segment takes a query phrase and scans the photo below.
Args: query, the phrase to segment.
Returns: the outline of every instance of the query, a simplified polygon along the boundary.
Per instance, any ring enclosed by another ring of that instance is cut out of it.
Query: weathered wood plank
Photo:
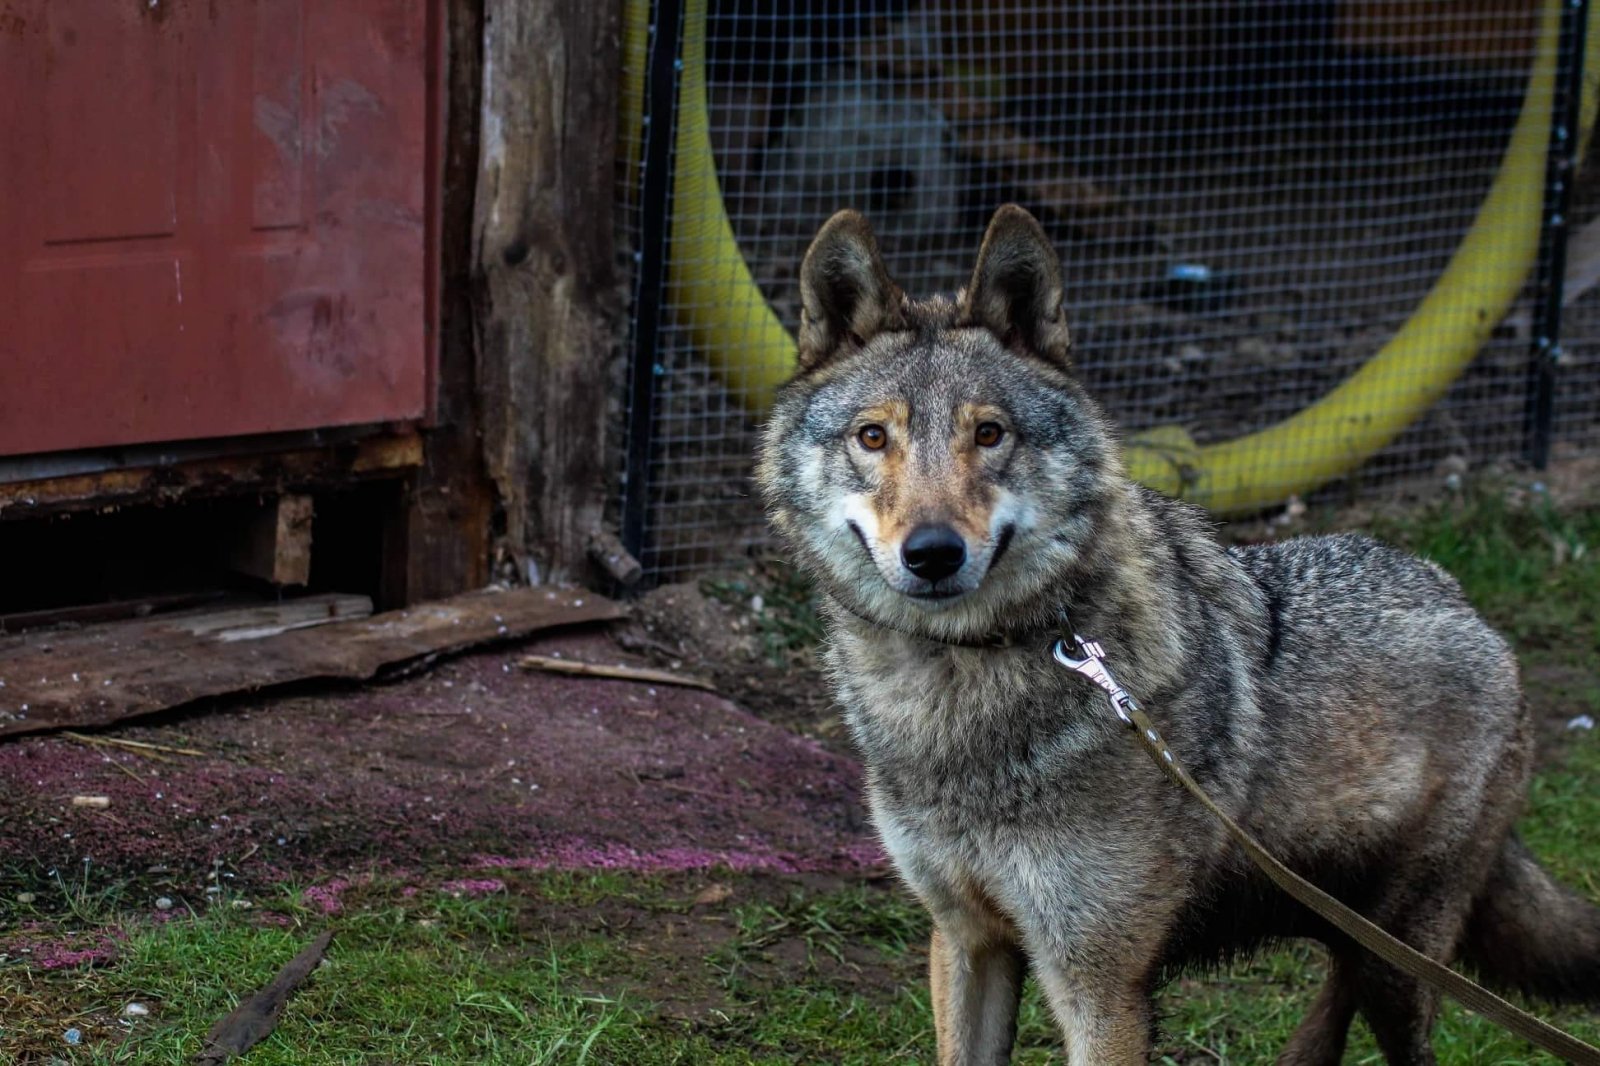
[[[0,484],[0,520],[36,518],[83,509],[86,504],[127,506],[239,494],[246,491],[268,493],[305,490],[320,486],[345,486],[363,480],[397,477],[421,464],[423,456],[420,438],[414,430],[320,448],[223,456],[148,467],[133,467],[72,476]]]
[[[490,579],[490,532],[495,501],[494,486],[487,476],[479,435],[477,374],[472,305],[473,201],[477,182],[483,26],[483,0],[447,0],[443,30],[445,62],[439,77],[447,79],[442,94],[443,156],[434,172],[442,176],[437,193],[439,288],[436,300],[440,317],[435,420],[423,433],[425,459],[386,523],[379,600],[385,608],[440,598],[487,585]]]
[[[163,594],[101,603],[41,609],[0,615],[0,635],[56,626],[73,626],[141,618],[157,613],[197,607],[225,598],[226,593],[221,590]]]
[[[590,535],[599,530],[611,475],[606,456],[608,357],[618,341],[623,301],[614,266],[613,217],[617,100],[620,83],[620,0],[484,0],[479,174],[474,206],[476,322],[485,461],[505,511],[505,549],[533,580],[568,581],[590,573],[586,552]]]
[[[624,614],[617,605],[588,591],[549,588],[489,589],[362,619],[287,631],[250,640],[223,641],[215,634],[195,634],[195,615],[180,615],[96,626],[66,632],[0,637],[0,736],[54,729],[96,726],[204,699],[306,679],[370,679],[389,667],[486,644],[519,638],[545,629],[616,619]]]
[[[194,636],[214,639],[224,642],[259,639],[290,630],[308,628],[368,617],[374,612],[371,598],[358,595],[322,594],[276,603],[237,608],[195,612],[171,616],[152,628],[159,632],[177,629]]]
[[[241,517],[241,521],[225,533],[229,535],[219,548],[223,563],[234,571],[278,586],[305,585],[309,583],[311,570],[313,502],[308,495],[289,494],[270,499]]]

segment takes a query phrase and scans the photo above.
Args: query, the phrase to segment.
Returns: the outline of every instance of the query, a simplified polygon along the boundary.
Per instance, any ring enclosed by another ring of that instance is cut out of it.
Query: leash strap
[[[1072,656],[1065,640],[1056,643],[1053,654],[1059,663],[1087,677],[1107,692],[1114,713],[1134,734],[1143,749],[1170,780],[1179,785],[1216,818],[1236,844],[1281,889],[1387,963],[1453,997],[1464,1006],[1548,1052],[1579,1066],[1600,1066],[1600,1050],[1526,1012],[1437,961],[1417,951],[1288,868],[1214,802],[1179,763],[1153,723],[1105,666],[1103,648],[1074,634],[1081,657]]]

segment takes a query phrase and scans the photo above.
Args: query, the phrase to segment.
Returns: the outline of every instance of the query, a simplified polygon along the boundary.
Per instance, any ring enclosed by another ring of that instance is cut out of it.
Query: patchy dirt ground
[[[713,1010],[730,1008],[730,991],[746,986],[778,987],[800,976],[847,983],[866,996],[886,997],[920,979],[927,965],[920,911],[902,896],[907,929],[915,938],[904,955],[888,954],[869,944],[849,940],[851,913],[838,897],[860,887],[863,913],[881,925],[882,916],[868,911],[897,890],[892,878],[829,873],[778,874],[759,872],[744,874],[679,872],[666,875],[652,887],[654,894],[552,901],[547,893],[536,914],[523,915],[523,931],[531,942],[568,942],[595,935],[606,937],[640,963],[638,968],[620,967],[596,989],[611,996],[644,995],[661,1017],[698,1024]],[[824,917],[813,913],[819,900],[830,901]]]
[[[777,565],[758,561],[743,569],[656,590],[636,602],[631,622],[461,657],[399,682],[362,687],[314,687],[224,702],[83,738],[51,736],[0,743],[0,977],[0,1014],[34,1021],[0,1030],[0,1060],[19,1046],[52,1063],[72,1028],[110,1048],[130,1026],[119,1005],[138,994],[163,1012],[155,1041],[203,1032],[247,984],[207,938],[227,937],[242,950],[279,935],[285,955],[316,928],[341,929],[335,976],[309,989],[288,1061],[323,1038],[318,1021],[337,1002],[344,1038],[368,1023],[350,1003],[394,975],[391,936],[400,928],[422,960],[389,993],[431,986],[447,954],[464,988],[502,980],[521,998],[538,980],[586,1019],[594,1004],[628,1003],[610,1061],[642,1063],[637,1046],[693,1049],[670,1061],[752,1061],[752,1048],[784,1048],[775,1061],[882,1061],[926,1047],[925,916],[885,872],[859,805],[859,773],[815,665],[815,622],[802,587]],[[1593,731],[1573,723],[1600,715],[1593,630],[1597,523],[1590,476],[1552,474],[1537,492],[1524,479],[1407,517],[1296,515],[1236,534],[1255,540],[1352,522],[1390,531],[1397,543],[1437,552],[1517,645],[1548,751],[1590,761],[1553,767],[1535,790],[1531,841],[1574,884],[1595,867],[1590,846],[1562,835],[1597,823],[1589,816]],[[1186,981],[1166,1000],[1172,1062],[1216,1061],[1231,1042],[1236,1062],[1267,1061],[1278,1045],[1315,980],[1312,957],[1272,957],[1214,983]],[[526,650],[606,663],[630,660],[711,675],[728,698],[691,689],[527,672],[515,664]],[[1057,1039],[1037,1002],[1025,1017],[1025,1061],[1048,1061]],[[373,1019],[394,1014],[382,997],[368,1004]],[[428,1061],[491,1061],[452,1053]],[[437,1017],[460,1013],[447,994]],[[184,974],[182,987],[151,975]]]
[[[13,881],[17,890],[88,861],[97,871],[159,885],[168,896],[203,894],[215,875],[241,885],[290,880],[313,885],[368,870],[448,869],[461,878],[503,869],[600,868],[842,872],[875,869],[881,860],[860,805],[858,767],[815,661],[816,619],[792,574],[773,564],[754,564],[743,571],[657,589],[636,602],[630,622],[458,658],[399,682],[363,687],[321,686],[215,703],[81,740],[55,734],[0,743],[0,888]],[[1567,646],[1581,635],[1546,627],[1513,634],[1524,654],[1527,690],[1549,752],[1557,750],[1594,689],[1588,659]],[[514,662],[526,650],[603,662],[635,661],[708,674],[730,699],[691,689],[523,671]],[[1330,515],[1296,515],[1233,531],[1247,540],[1388,520],[1371,508]],[[1595,464],[1571,461],[1551,469],[1543,490],[1562,510],[1593,508]],[[193,749],[198,755],[106,746],[108,738]],[[1514,605],[1503,624],[1528,613]]]
[[[171,885],[171,895],[203,893],[213,870],[240,884],[286,879],[315,882],[370,868],[454,867],[469,870],[605,867],[660,871],[725,865],[737,870],[840,871],[874,868],[879,858],[858,804],[856,764],[708,693],[690,689],[528,672],[513,665],[522,650],[612,662],[627,658],[606,634],[595,632],[534,641],[522,649],[469,655],[402,682],[362,688],[324,688],[239,700],[120,729],[115,738],[200,750],[203,756],[113,748],[55,735],[0,744],[0,852],[9,875],[28,879],[88,862],[104,871]]]
[[[672,669],[684,664],[698,673],[714,678],[720,691],[765,720],[812,739],[846,758],[854,755],[841,717],[816,660],[821,631],[806,592],[797,586],[791,570],[767,560],[699,580],[659,586],[634,603],[634,621],[615,630],[622,646]]]

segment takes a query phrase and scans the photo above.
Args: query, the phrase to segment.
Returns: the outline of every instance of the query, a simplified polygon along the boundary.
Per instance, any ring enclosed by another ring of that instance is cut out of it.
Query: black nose
[[[902,550],[902,557],[905,567],[919,578],[934,582],[953,575],[963,566],[966,559],[965,542],[955,530],[945,525],[926,525],[915,528],[905,540]]]

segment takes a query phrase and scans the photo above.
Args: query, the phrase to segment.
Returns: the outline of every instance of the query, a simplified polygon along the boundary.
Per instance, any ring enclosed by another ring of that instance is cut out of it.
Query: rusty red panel
[[[433,86],[438,0],[0,0],[0,384],[0,455],[420,419],[430,404],[433,170]]]

